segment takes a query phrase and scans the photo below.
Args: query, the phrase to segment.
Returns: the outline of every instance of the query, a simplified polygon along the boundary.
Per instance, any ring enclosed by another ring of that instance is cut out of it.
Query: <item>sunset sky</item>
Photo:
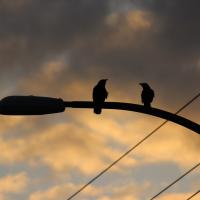
[[[175,112],[188,101],[200,92],[200,0],[194,0],[20,0],[0,0],[0,80],[1,98],[10,95],[30,95],[56,97],[68,101],[92,100],[92,89],[101,78],[109,78],[106,86],[109,93],[107,101],[116,101],[141,104],[140,95],[142,89],[139,82],[148,82],[155,92],[155,98],[152,106],[171,112]],[[138,113],[112,110],[103,110],[102,115],[95,115],[91,109],[75,109],[67,108],[63,113],[41,116],[0,116],[0,200],[65,200],[78,189],[163,122],[162,119]],[[182,174],[200,162],[200,135],[173,123],[168,123],[140,146],[81,193],[73,199],[80,200],[148,200]],[[200,188],[200,167],[186,177],[160,196],[158,200],[185,200]],[[199,124],[200,120],[200,97],[179,114]],[[200,200],[200,194],[193,199]]]

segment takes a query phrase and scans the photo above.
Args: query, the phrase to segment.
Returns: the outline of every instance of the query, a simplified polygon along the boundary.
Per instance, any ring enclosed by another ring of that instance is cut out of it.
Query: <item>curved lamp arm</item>
[[[121,110],[132,111],[147,114],[161,118],[168,120],[187,128],[199,134],[200,134],[200,125],[192,121],[178,115],[159,109],[155,108],[147,108],[142,105],[128,103],[114,102],[105,102],[102,106],[102,108],[107,109],[114,109]],[[78,108],[93,108],[94,106],[93,102],[89,101],[66,101],[64,102],[65,106],[65,107]]]
[[[60,99],[48,97],[28,96],[9,96],[4,98],[0,102],[0,114],[7,115],[36,115],[51,114],[55,113],[64,112],[66,107],[79,108],[94,108],[94,103],[91,101],[64,101]],[[154,108],[148,108],[141,105],[133,104],[129,103],[115,102],[105,102],[102,106],[103,109],[109,109],[122,110],[138,112],[162,118],[173,122],[189,129],[199,134],[200,134],[200,125],[192,121],[178,115],[160,109]]]

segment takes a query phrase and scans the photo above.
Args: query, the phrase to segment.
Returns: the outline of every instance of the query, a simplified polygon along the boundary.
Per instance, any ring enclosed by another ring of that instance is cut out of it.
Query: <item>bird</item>
[[[141,98],[142,102],[146,108],[150,108],[151,106],[151,104],[155,95],[153,90],[151,88],[147,83],[140,83],[141,87],[142,85],[143,90],[141,94]]]
[[[94,109],[94,113],[97,114],[101,114],[102,104],[106,101],[104,100],[108,97],[108,93],[105,87],[106,83],[108,79],[102,79],[97,83],[98,84],[94,86],[93,91],[93,97]]]

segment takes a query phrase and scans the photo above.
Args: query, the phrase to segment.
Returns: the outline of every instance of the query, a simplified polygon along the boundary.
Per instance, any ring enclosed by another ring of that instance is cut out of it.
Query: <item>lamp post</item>
[[[43,97],[34,96],[10,96],[3,98],[0,102],[0,114],[7,115],[40,115],[57,113],[64,112],[66,108],[94,108],[94,103],[91,101],[64,101],[59,98]],[[154,116],[168,120],[187,128],[199,134],[200,134],[200,125],[190,120],[180,116],[160,109],[154,108],[147,108],[142,105],[128,103],[116,102],[105,102],[102,106],[103,109],[112,109],[129,111],[142,113]]]

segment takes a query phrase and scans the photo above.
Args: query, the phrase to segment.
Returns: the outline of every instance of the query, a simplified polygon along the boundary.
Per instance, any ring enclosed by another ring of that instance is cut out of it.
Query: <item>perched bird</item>
[[[108,97],[108,93],[105,87],[106,81],[109,79],[102,79],[102,81],[101,79],[93,89],[93,95],[94,109],[94,113],[99,114],[101,114],[101,111],[102,105],[107,97]]]
[[[141,98],[142,102],[143,103],[145,107],[149,108],[151,107],[151,103],[153,100],[154,96],[154,92],[147,83],[140,83],[140,84],[143,88],[143,90],[141,94]]]

